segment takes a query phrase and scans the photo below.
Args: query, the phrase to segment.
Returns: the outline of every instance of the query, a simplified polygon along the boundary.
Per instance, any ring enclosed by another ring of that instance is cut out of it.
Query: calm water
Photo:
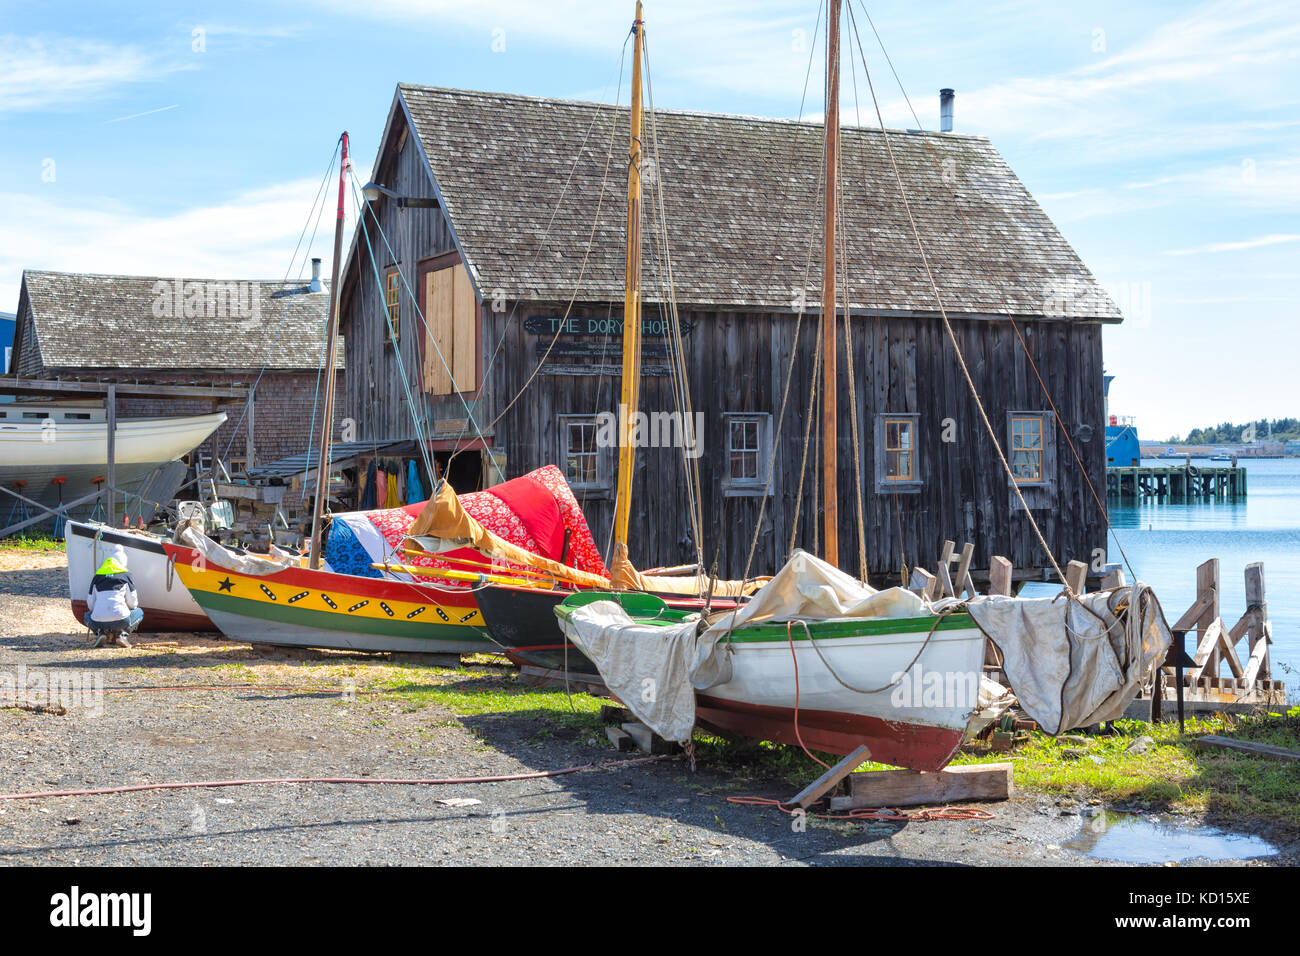
[[[1236,501],[1212,500],[1185,504],[1157,503],[1117,506],[1112,502],[1109,520],[1138,577],[1155,588],[1171,625],[1195,598],[1195,568],[1211,557],[1220,558],[1221,616],[1230,628],[1245,610],[1243,570],[1248,562],[1263,561],[1267,603],[1275,640],[1270,651],[1274,678],[1285,680],[1292,703],[1300,697],[1300,459],[1240,461],[1248,470],[1248,496]],[[1113,538],[1110,543],[1110,561],[1122,561]],[[1245,638],[1236,647],[1244,662],[1247,645]],[[1193,460],[1200,466],[1221,466],[1225,464]],[[1145,459],[1142,464],[1170,464]]]

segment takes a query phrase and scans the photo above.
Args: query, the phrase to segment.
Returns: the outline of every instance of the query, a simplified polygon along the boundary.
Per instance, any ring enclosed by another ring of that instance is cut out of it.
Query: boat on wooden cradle
[[[1067,600],[1064,594],[1034,600],[991,595],[930,601],[908,588],[873,589],[806,552],[797,551],[766,587],[738,610],[705,618],[672,610],[648,595],[582,593],[555,608],[566,634],[595,663],[608,690],[649,727],[665,739],[688,742],[697,723],[709,729],[844,755],[865,744],[871,760],[921,771],[942,770],[967,737],[1016,704],[1051,734],[1121,717],[1148,672],[1166,653],[1171,636],[1155,596],[1143,585],[1113,588]],[[1011,690],[981,675],[987,639],[999,649]]]
[[[25,498],[51,509],[102,490],[107,493],[107,422],[103,405],[15,402],[0,405],[0,484],[18,489]],[[201,415],[117,420],[114,435],[115,478],[119,488],[139,493],[149,478],[202,444],[227,420],[224,411]],[[184,470],[178,464],[167,485],[147,488],[147,496],[155,502],[169,502],[184,478]],[[94,499],[75,508],[72,514],[89,515],[97,507]],[[7,514],[16,499],[3,496]]]

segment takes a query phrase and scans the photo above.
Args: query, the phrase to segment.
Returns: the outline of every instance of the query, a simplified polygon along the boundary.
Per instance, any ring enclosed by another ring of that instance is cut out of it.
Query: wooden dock
[[[1167,465],[1107,466],[1107,496],[1121,501],[1147,499],[1181,501],[1245,497],[1247,493],[1247,473],[1245,468],[1237,466],[1217,467],[1203,467],[1187,464],[1171,464]]]

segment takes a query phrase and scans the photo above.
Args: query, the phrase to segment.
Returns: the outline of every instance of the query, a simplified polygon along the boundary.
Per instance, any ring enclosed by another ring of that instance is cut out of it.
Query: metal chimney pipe
[[[942,88],[940,92],[940,132],[953,132],[953,103],[956,92],[950,88]]]
[[[318,292],[322,291],[322,286],[320,274],[321,268],[321,259],[315,256],[312,260],[312,278],[309,288],[311,292]]]

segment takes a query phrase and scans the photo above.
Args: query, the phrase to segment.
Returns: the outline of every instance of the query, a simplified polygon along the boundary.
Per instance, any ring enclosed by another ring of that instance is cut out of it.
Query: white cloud
[[[6,221],[24,224],[21,229],[0,230],[0,308],[10,312],[17,302],[23,269],[35,269],[112,274],[267,280],[284,279],[321,182],[319,178],[265,186],[217,203],[150,216],[122,204],[45,194],[0,194],[0,208],[6,209]],[[308,224],[304,246],[316,226],[313,250],[300,250],[290,278],[310,273],[309,256],[321,256],[328,272],[333,239],[335,185],[325,188],[324,209],[318,223]],[[349,240],[354,219],[350,200],[345,236]]]
[[[1233,242],[1225,242],[1213,243],[1193,248],[1176,250],[1167,250],[1164,254],[1177,256],[1247,250],[1262,247],[1289,243],[1300,242],[1300,234],[1273,234],[1251,239]]]
[[[165,63],[156,56],[136,47],[68,37],[23,37],[0,35],[0,113],[41,110],[102,96],[124,85],[150,81],[185,66]]]

